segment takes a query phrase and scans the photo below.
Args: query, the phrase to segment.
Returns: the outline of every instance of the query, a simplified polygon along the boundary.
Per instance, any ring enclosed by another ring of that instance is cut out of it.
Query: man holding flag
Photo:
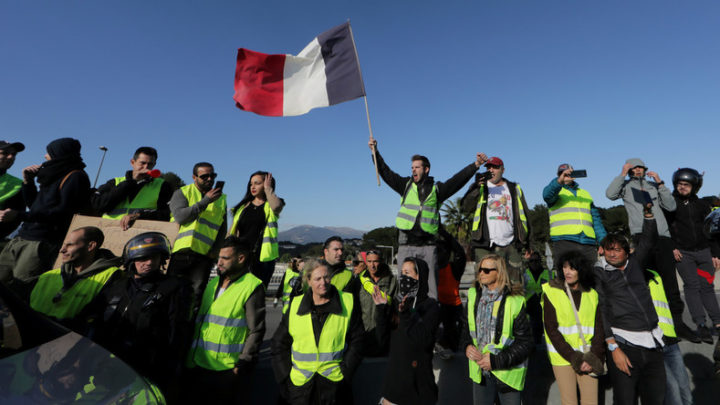
[[[488,160],[485,154],[477,153],[476,161],[468,165],[444,183],[440,182],[435,182],[434,178],[429,176],[430,162],[425,156],[415,155],[411,158],[412,177],[402,177],[390,169],[384,161],[377,148],[377,142],[371,135],[368,144],[375,157],[380,175],[386,184],[402,196],[400,209],[397,215],[395,224],[399,231],[399,245],[397,257],[398,263],[402,263],[406,258],[411,257],[421,258],[427,262],[430,268],[428,283],[429,287],[428,296],[437,299],[437,282],[436,274],[438,265],[437,250],[437,240],[440,223],[440,208],[443,202],[462,188],[472,177],[481,165]]]

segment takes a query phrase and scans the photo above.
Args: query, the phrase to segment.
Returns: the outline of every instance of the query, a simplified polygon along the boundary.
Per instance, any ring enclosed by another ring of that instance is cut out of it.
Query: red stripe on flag
[[[235,90],[234,99],[238,108],[261,115],[272,116],[283,116],[283,78],[285,59],[285,55],[271,55],[240,48],[238,52],[234,86]]]

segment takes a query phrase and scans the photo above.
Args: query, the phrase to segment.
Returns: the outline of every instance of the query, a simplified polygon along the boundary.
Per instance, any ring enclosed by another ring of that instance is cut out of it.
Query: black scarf
[[[74,170],[81,170],[86,167],[80,155],[67,155],[44,162],[41,166],[37,176],[38,183],[42,186],[50,185],[62,178],[70,172]]]

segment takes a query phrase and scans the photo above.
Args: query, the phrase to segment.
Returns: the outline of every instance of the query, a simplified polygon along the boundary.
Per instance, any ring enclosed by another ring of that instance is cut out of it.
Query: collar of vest
[[[306,315],[312,311],[313,307],[317,309],[320,312],[332,313],[337,315],[342,314],[342,305],[340,301],[340,295],[334,285],[330,284],[330,300],[328,304],[321,307],[315,307],[313,306],[312,290],[309,288],[303,296],[297,312],[298,315]]]

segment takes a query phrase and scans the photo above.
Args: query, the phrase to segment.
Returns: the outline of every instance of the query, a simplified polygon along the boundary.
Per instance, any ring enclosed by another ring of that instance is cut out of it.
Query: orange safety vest
[[[439,270],[438,279],[438,299],[441,304],[457,306],[462,304],[459,293],[459,283],[452,274],[452,270],[450,264],[449,264]]]

